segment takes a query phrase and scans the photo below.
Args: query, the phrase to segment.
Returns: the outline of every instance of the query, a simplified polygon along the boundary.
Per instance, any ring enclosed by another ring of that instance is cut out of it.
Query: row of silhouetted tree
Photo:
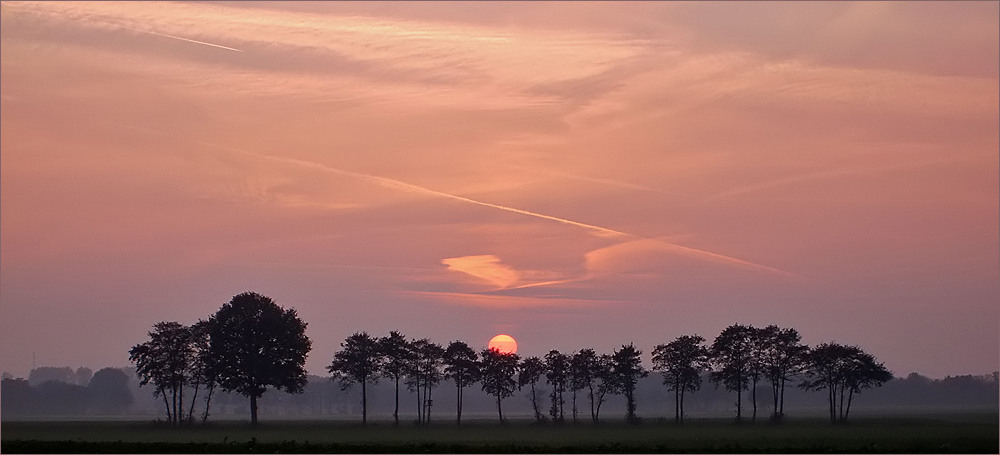
[[[625,398],[627,422],[636,422],[636,384],[650,373],[642,366],[641,351],[630,343],[606,355],[587,348],[569,354],[551,350],[543,357],[525,357],[490,349],[477,351],[461,340],[443,346],[426,339],[409,339],[396,330],[381,338],[360,331],[346,338],[327,369],[343,389],[361,385],[362,422],[367,422],[367,386],[384,378],[393,381],[395,392],[394,422],[399,423],[399,385],[417,394],[418,423],[430,423],[434,389],[447,377],[455,384],[457,424],[461,423],[463,390],[476,384],[495,399],[498,417],[504,422],[502,403],[517,390],[527,388],[536,420],[545,420],[536,390],[542,378],[550,387],[548,415],[553,421],[564,422],[567,395],[571,401],[572,418],[576,420],[581,408],[588,409],[594,423],[608,394],[621,395]],[[246,396],[250,400],[251,422],[257,423],[257,399],[270,387],[300,394],[306,384],[305,359],[312,344],[305,334],[306,323],[299,319],[294,310],[285,310],[261,294],[249,292],[237,295],[208,318],[188,327],[172,321],[155,324],[148,340],[129,350],[141,385],[153,385],[155,395],[161,398],[170,423],[193,423],[201,397],[200,420],[207,420],[212,396],[217,387]],[[752,419],[757,419],[757,385],[768,383],[774,403],[771,419],[780,419],[784,414],[784,390],[790,385],[826,392],[831,422],[846,422],[854,397],[864,389],[880,386],[893,378],[891,373],[870,354],[857,347],[828,342],[811,348],[803,344],[797,330],[773,325],[761,328],[737,324],[725,328],[710,344],[699,335],[684,335],[652,349],[652,370],[662,374],[664,386],[675,394],[675,422],[683,423],[685,395],[700,390],[704,377],[736,394],[736,420],[744,419],[744,392],[751,393]]]
[[[582,406],[589,407],[590,418],[596,423],[607,394],[623,395],[626,405],[626,420],[635,423],[637,403],[635,392],[638,381],[650,373],[641,364],[641,351],[630,343],[608,354],[598,354],[589,347],[569,354],[551,350],[543,357],[522,357],[489,349],[477,352],[462,341],[453,341],[445,348],[426,339],[408,340],[395,330],[386,337],[374,337],[364,332],[355,333],[345,340],[328,369],[344,388],[359,384],[362,390],[362,421],[367,422],[367,385],[382,378],[394,380],[396,399],[393,419],[398,423],[400,381],[417,394],[418,422],[429,421],[433,389],[444,378],[452,379],[456,387],[457,423],[461,424],[463,388],[479,382],[483,391],[496,399],[498,418],[503,421],[502,400],[512,395],[515,390],[527,388],[536,420],[544,420],[536,387],[542,379],[550,386],[548,416],[554,421],[564,421],[567,395],[570,399],[572,416],[575,422]],[[700,390],[706,371],[711,381],[736,394],[736,418],[743,419],[743,393],[749,391],[753,405],[752,420],[757,418],[757,384],[768,382],[774,404],[771,419],[780,419],[784,414],[784,391],[789,384],[796,384],[803,389],[827,391],[831,421],[846,422],[855,395],[868,388],[877,387],[892,379],[892,374],[870,354],[855,346],[827,343],[811,348],[802,344],[797,330],[773,325],[761,328],[736,324],[725,328],[710,345],[699,335],[685,335],[653,348],[652,370],[662,374],[663,384],[675,395],[675,422],[683,423],[685,394]]]

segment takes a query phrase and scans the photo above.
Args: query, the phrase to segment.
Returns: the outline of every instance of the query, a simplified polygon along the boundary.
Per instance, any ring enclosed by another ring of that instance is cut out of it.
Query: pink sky
[[[3,2],[0,168],[0,370],[24,377],[35,355],[39,366],[126,366],[128,350],[159,320],[191,323],[208,316],[237,293],[253,289],[299,311],[315,344],[306,367],[320,375],[345,337],[358,330],[382,336],[392,330],[445,343],[459,338],[481,348],[498,332],[514,336],[523,355],[590,347],[605,352],[632,341],[645,352],[686,333],[713,338],[730,323],[796,327],[809,345],[829,341],[861,345],[901,376],[913,371],[934,377],[998,370],[1000,279],[998,156],[1000,8],[996,2],[538,3],[163,3]]]

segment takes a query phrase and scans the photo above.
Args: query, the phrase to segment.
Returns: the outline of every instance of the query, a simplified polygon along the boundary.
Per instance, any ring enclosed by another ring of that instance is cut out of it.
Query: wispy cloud
[[[476,255],[442,259],[444,260],[440,261],[450,270],[462,273],[483,280],[487,281],[502,289],[507,288],[519,282],[521,277],[521,273],[509,266],[503,264],[499,257],[492,255]]]
[[[362,179],[384,187],[449,199],[471,204],[495,209],[582,228],[602,237],[653,241],[674,252],[685,255],[718,263],[788,277],[801,277],[795,273],[729,256],[709,251],[684,246],[664,241],[652,239],[614,229],[508,206],[481,201],[462,196],[435,190],[393,179],[369,174],[348,171],[314,162],[285,157],[277,157],[206,143],[205,144],[231,152],[268,160],[292,164]]]
[[[437,301],[443,301],[450,304],[465,305],[492,308],[504,308],[508,309],[517,308],[548,307],[587,307],[599,305],[618,304],[628,303],[620,300],[552,297],[518,296],[472,293],[419,291],[402,291],[401,293],[406,295],[430,297]]]
[[[721,199],[729,198],[774,188],[800,183],[820,180],[835,179],[852,176],[877,174],[933,166],[950,163],[982,159],[988,157],[981,155],[959,155],[954,156],[917,160],[901,160],[896,164],[858,167],[811,172],[773,179],[720,192],[703,199],[700,203],[706,203]]]

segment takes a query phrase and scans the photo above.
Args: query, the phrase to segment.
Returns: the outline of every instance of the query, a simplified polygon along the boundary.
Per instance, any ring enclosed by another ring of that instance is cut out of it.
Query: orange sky
[[[240,292],[255,290],[299,311],[315,344],[307,368],[319,375],[345,337],[358,329],[381,335],[393,330],[443,343],[459,338],[481,348],[498,332],[515,336],[524,355],[589,347],[606,352],[631,341],[645,351],[686,333],[713,337],[732,323],[796,327],[810,344],[831,341],[862,345],[899,375],[981,374],[998,369],[1000,275],[998,159],[1000,16],[997,2],[537,3],[303,3],[3,2],[0,122],[0,370],[24,376],[35,352],[39,366],[127,366],[127,352],[159,320],[194,323]]]

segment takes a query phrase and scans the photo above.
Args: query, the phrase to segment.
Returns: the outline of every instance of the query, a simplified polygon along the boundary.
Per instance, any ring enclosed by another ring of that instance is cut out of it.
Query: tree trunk
[[[741,421],[742,417],[742,386],[738,384],[737,389],[737,421]]]
[[[367,406],[366,387],[367,381],[362,379],[362,397],[363,425],[367,425]]]
[[[562,422],[564,421],[564,386],[558,387],[559,391],[558,395],[559,405],[559,421]]]
[[[840,386],[839,397],[839,418],[842,423],[844,419],[844,386],[842,385]]]
[[[779,386],[780,380],[776,380],[771,384],[772,386],[773,403],[772,410],[772,416],[775,417],[779,416]]]
[[[430,387],[428,381],[427,390],[425,396],[426,417],[426,421],[429,426],[431,419],[432,403],[432,388]]]
[[[854,390],[853,387],[851,387],[849,393],[847,407],[846,411],[843,418],[843,422],[847,423],[846,422],[850,411],[851,404],[853,399]]]
[[[184,418],[183,408],[184,409],[183,393],[184,389],[184,384],[185,383],[181,382],[178,388],[177,403],[177,413],[176,411],[177,419],[177,425],[182,425]]]
[[[455,412],[459,415],[455,420],[456,425],[462,425],[462,383],[455,377],[455,401],[458,407]]]
[[[577,389],[572,390],[572,408],[573,422],[576,423],[577,421],[578,412],[577,407]]]
[[[779,401],[780,414],[778,414],[782,416],[784,415],[783,406],[784,400],[785,382],[786,380],[784,375],[782,375],[780,382],[780,403]]]
[[[828,387],[829,388],[828,395],[829,412],[831,421],[831,423],[836,423],[836,408],[835,393],[836,389],[834,384],[829,384]]]
[[[398,411],[399,409],[399,382],[400,378],[398,374],[395,377],[395,404],[393,416],[394,418],[394,425],[397,426],[399,425]]]
[[[538,408],[537,398],[535,386],[535,382],[531,382],[531,395],[532,405],[536,422],[541,422],[542,418],[540,411]]]
[[[684,405],[685,391],[683,388],[680,393],[680,404],[679,413],[680,423],[683,424],[685,416],[684,415]]]
[[[205,424],[210,414],[209,413],[211,400],[214,392],[215,387],[214,384],[209,384],[208,394],[206,398],[205,408],[202,417],[202,424]]]
[[[415,389],[416,393],[418,408],[417,406],[418,412],[418,425],[421,425],[423,422],[423,410],[421,390],[419,379],[418,376],[415,380]]]
[[[635,423],[635,410],[634,393],[634,389],[626,389],[627,411],[627,423],[631,424]]]
[[[168,422],[172,422],[172,418],[173,420],[170,404],[167,398],[165,390],[161,389],[161,395],[163,399],[167,415],[167,420]]]
[[[594,392],[592,384],[588,386],[589,390],[590,410],[591,416],[594,423],[598,421],[595,413]]]
[[[595,417],[595,423],[599,423],[599,415],[601,407],[604,401],[604,396],[606,392],[604,393],[599,393]]]
[[[199,390],[200,390],[200,382],[198,382],[195,387],[193,396],[192,396],[189,410],[188,415],[188,423],[189,425],[193,424],[194,412],[195,405]]]
[[[499,420],[502,423],[504,423],[504,418],[502,413],[501,402],[500,394],[498,393],[496,396],[496,400],[498,412]]]
[[[752,382],[752,388],[751,395],[753,407],[752,422],[756,422],[757,412],[757,401],[756,397],[757,385],[757,379],[755,378]]]
[[[679,384],[675,384],[675,424],[680,424],[681,420],[681,403],[680,401],[681,393]]]
[[[257,416],[258,418],[258,412],[257,395],[251,394],[250,398],[251,416],[251,425],[256,426],[258,421]]]

